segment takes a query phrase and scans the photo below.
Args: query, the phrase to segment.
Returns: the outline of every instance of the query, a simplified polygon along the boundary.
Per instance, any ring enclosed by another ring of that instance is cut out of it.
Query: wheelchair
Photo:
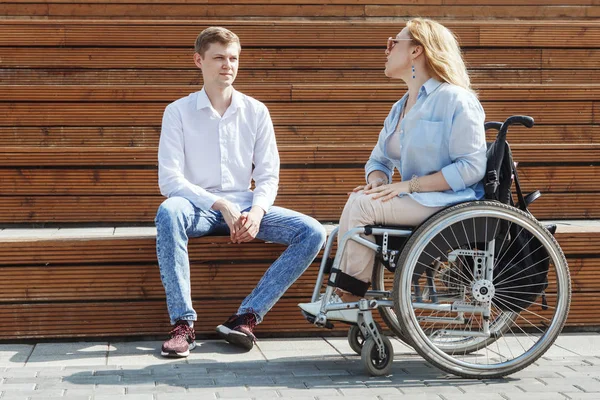
[[[374,376],[386,375],[390,372],[394,354],[391,342],[374,318],[373,311],[377,310],[383,323],[400,339],[431,364],[446,372],[465,378],[497,378],[512,374],[535,362],[550,348],[560,333],[567,318],[571,296],[571,281],[566,259],[554,236],[555,226],[544,226],[528,212],[527,205],[540,196],[538,191],[523,197],[518,185],[519,203],[513,204],[510,192],[515,171],[508,188],[512,205],[498,201],[482,200],[456,204],[436,213],[417,227],[372,225],[354,227],[342,237],[334,257],[329,258],[338,233],[337,227],[327,240],[312,299],[313,302],[322,299],[320,312],[315,317],[303,312],[308,321],[320,327],[334,327],[327,319],[327,312],[332,310],[359,309],[357,325],[351,324],[348,333],[349,346],[359,355],[367,372]],[[354,303],[329,303],[342,275],[339,266],[346,244],[350,239],[376,252],[370,291],[359,301]],[[504,144],[508,126],[518,123],[532,128],[534,119],[524,116],[512,116],[503,123],[487,122],[485,128],[498,130],[497,142]],[[329,278],[322,294],[322,284],[327,273]]]

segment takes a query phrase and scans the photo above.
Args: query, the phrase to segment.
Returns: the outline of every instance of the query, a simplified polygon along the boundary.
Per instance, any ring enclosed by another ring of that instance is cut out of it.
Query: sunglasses
[[[411,41],[414,39],[410,38],[397,38],[389,37],[387,40],[387,50],[389,53],[393,49],[397,42],[402,41]]]

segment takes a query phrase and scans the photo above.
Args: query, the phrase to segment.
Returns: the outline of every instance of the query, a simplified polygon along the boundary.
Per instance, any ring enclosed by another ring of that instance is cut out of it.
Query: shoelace
[[[244,324],[249,326],[250,329],[253,330],[257,323],[256,318],[253,314],[250,315],[245,317],[244,320]]]
[[[189,325],[188,325],[181,324],[177,325],[172,329],[170,333],[172,337],[179,336],[183,336],[185,337],[189,332],[191,337],[195,336],[190,332],[191,330],[189,326]]]

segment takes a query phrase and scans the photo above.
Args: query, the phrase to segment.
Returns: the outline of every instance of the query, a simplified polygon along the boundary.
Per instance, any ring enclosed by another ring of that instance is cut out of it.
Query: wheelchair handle
[[[501,127],[500,127],[497,139],[505,140],[506,136],[509,126],[513,125],[518,124],[524,125],[525,127],[529,128],[533,127],[534,123],[534,118],[527,116],[511,116],[505,120]]]
[[[534,118],[527,116],[511,116],[502,123],[494,121],[489,122],[484,124],[484,130],[493,129],[498,131],[494,144],[495,146],[496,165],[493,166],[492,172],[495,174],[500,168],[504,155],[506,143],[506,137],[509,125],[520,124],[530,128],[534,126]],[[496,186],[494,186],[494,190],[498,183],[497,178],[491,178],[491,181],[496,181]],[[489,156],[489,147],[488,149],[488,158]]]
[[[495,129],[497,131],[501,130],[502,124],[501,122],[493,121],[489,121],[491,122],[486,122],[484,125],[484,130],[486,131],[491,129]]]
[[[518,116],[511,116],[504,121],[503,123],[495,121],[486,122],[484,125],[484,130],[494,129],[498,131],[495,141],[499,143],[499,146],[503,147],[506,140],[506,136],[510,125],[520,124],[528,128],[533,127],[534,123],[534,119],[529,116]]]
[[[509,125],[519,124],[526,126],[524,127],[530,128],[534,126],[534,120],[532,117],[528,116],[512,116],[508,118],[507,118],[503,125],[503,128],[505,125],[507,129]]]

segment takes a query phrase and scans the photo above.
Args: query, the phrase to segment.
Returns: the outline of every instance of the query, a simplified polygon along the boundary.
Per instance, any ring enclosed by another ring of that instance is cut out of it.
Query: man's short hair
[[[206,51],[212,43],[219,43],[223,45],[228,45],[236,42],[241,52],[241,47],[239,37],[234,33],[226,28],[218,27],[209,27],[202,31],[197,37],[195,43],[195,52],[199,54],[203,57]]]

